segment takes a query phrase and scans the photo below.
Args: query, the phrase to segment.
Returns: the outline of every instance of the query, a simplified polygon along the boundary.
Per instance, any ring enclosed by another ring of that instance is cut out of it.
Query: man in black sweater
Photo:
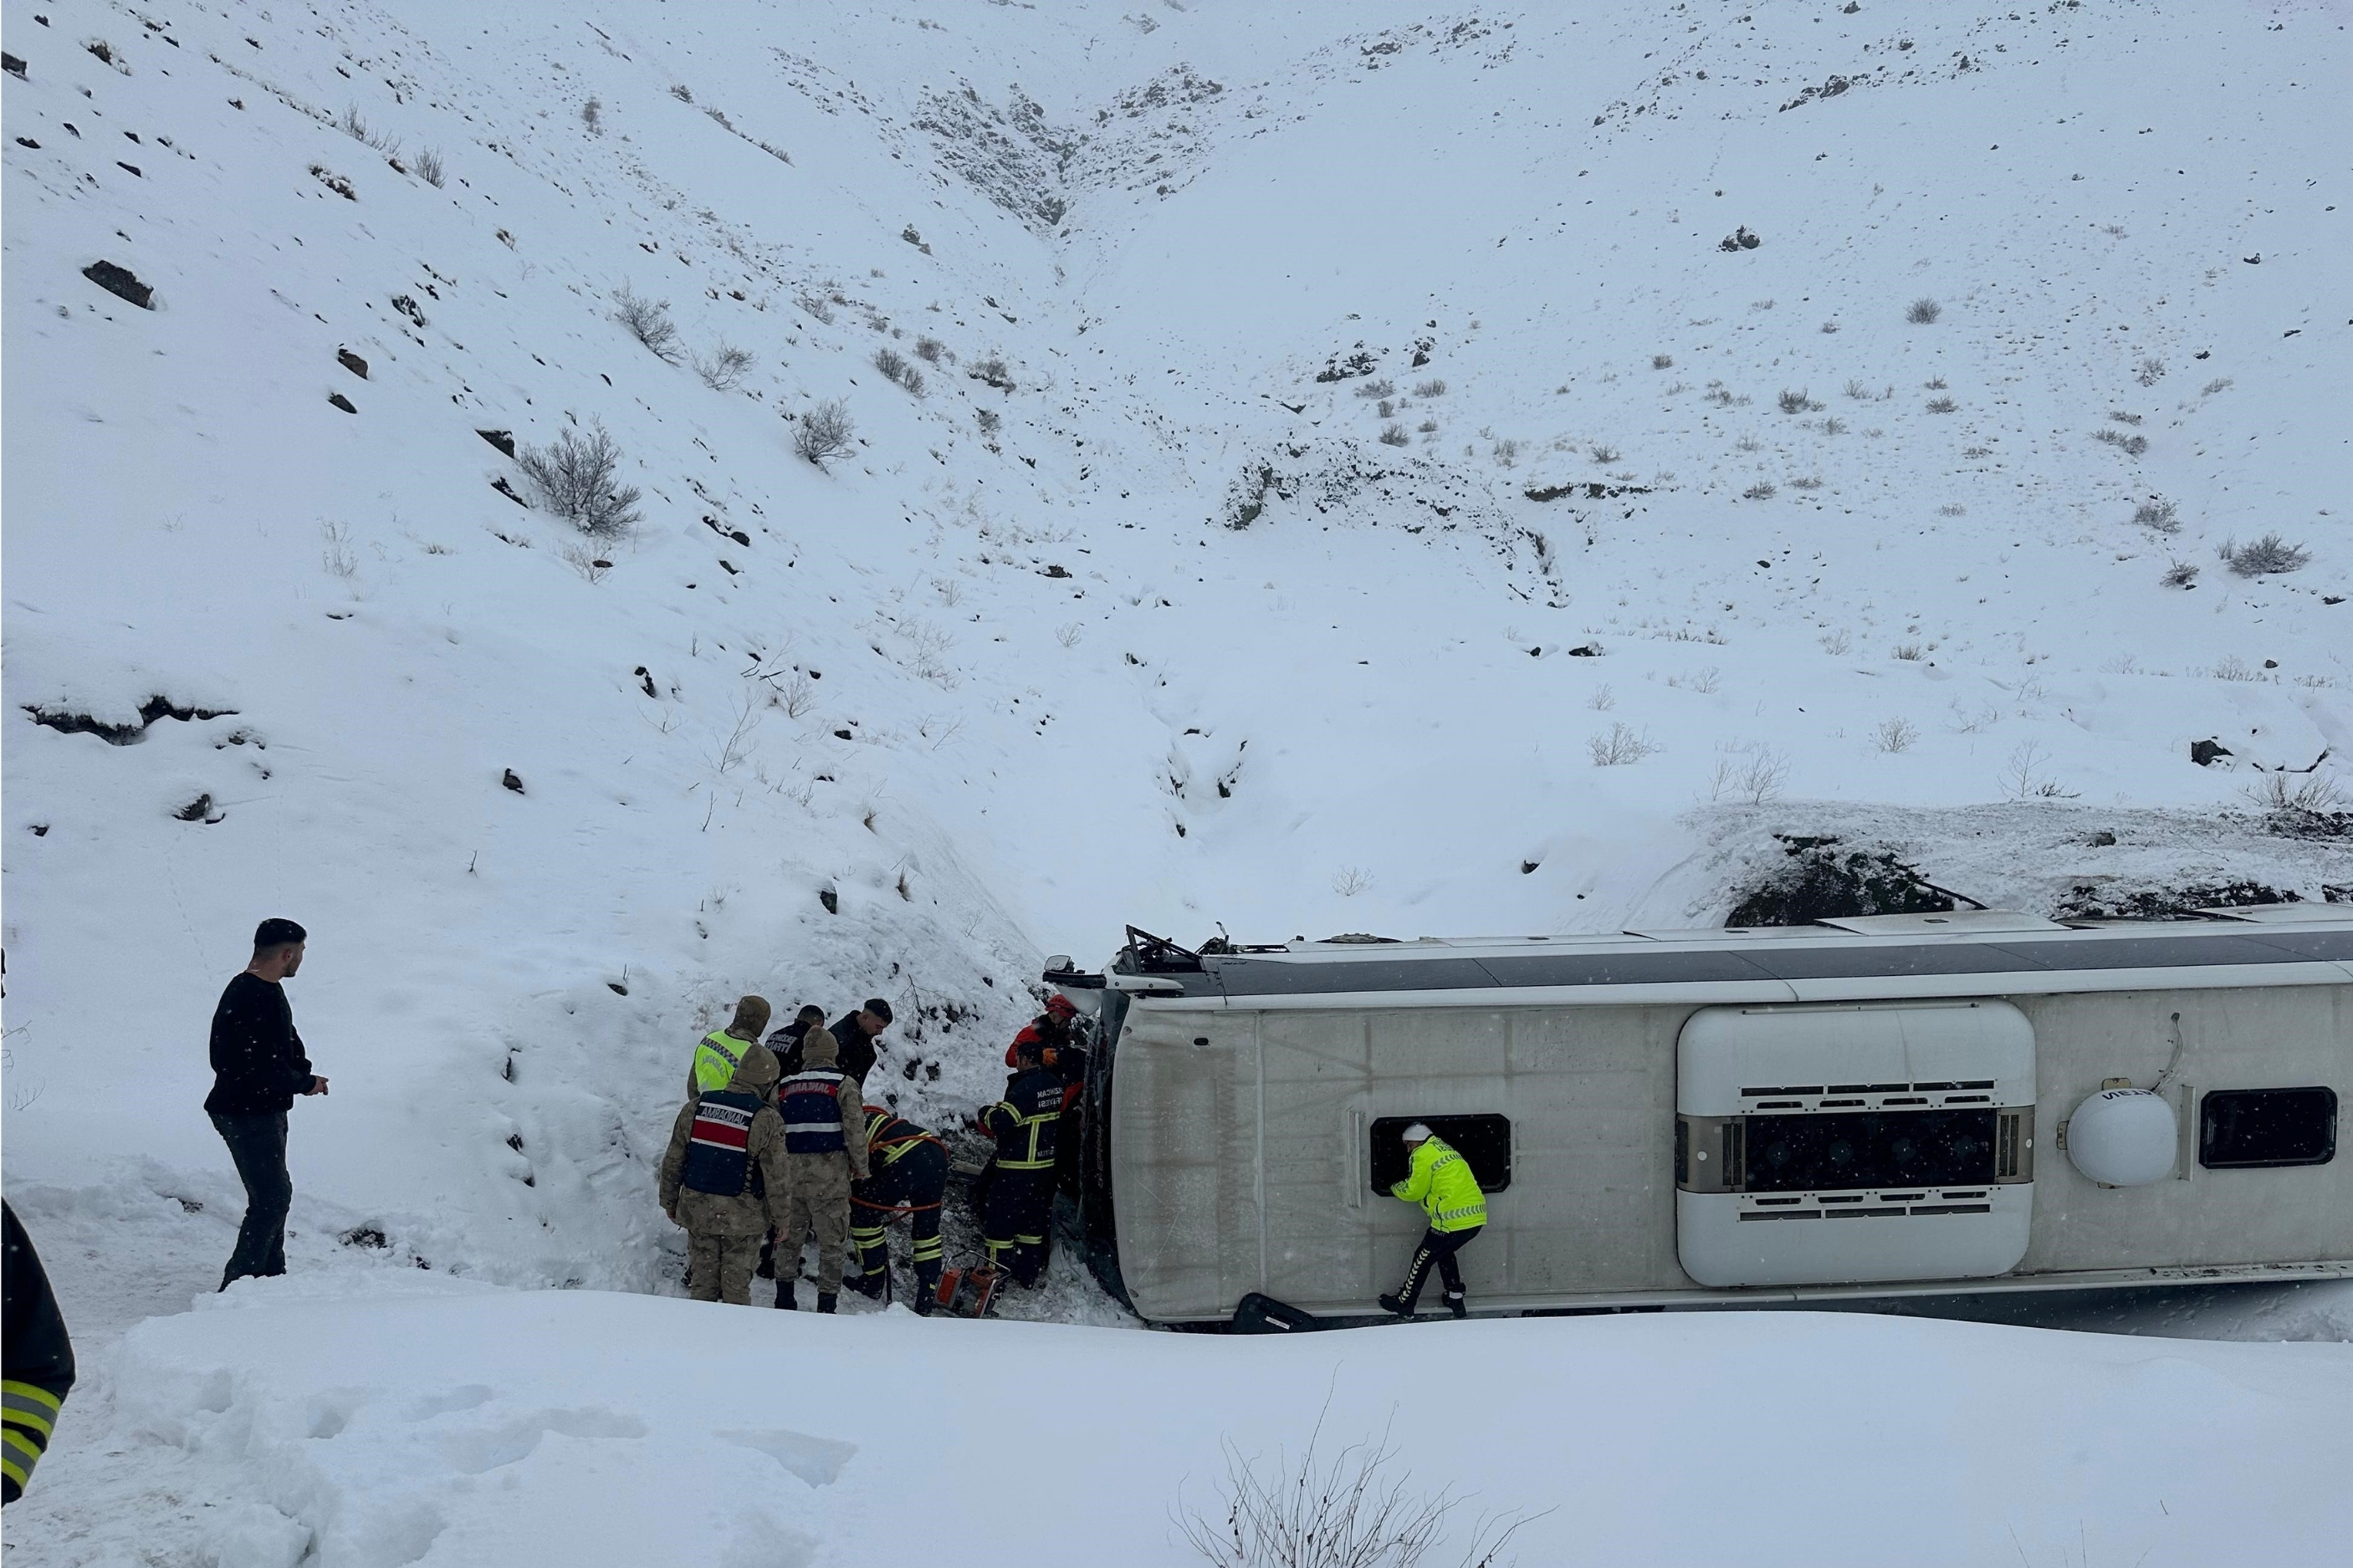
[[[252,963],[226,987],[212,1020],[209,1053],[216,1081],[204,1106],[227,1145],[249,1202],[220,1289],[243,1277],[284,1274],[284,1230],[293,1192],[286,1161],[288,1115],[294,1095],[326,1095],[328,1079],[313,1075],[280,983],[299,971],[307,934],[295,921],[272,917],[257,928]]]

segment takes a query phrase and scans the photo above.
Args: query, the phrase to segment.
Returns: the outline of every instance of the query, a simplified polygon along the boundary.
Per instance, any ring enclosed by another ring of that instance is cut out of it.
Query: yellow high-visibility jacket
[[[1430,1228],[1443,1235],[1483,1226],[1487,1216],[1483,1194],[1467,1161],[1441,1140],[1432,1136],[1411,1151],[1409,1174],[1391,1189],[1394,1197],[1419,1204],[1428,1214]]]

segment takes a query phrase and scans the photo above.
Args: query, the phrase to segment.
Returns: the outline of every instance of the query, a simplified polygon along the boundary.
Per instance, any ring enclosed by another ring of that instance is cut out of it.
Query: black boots
[[[1411,1317],[1415,1309],[1412,1304],[1405,1301],[1398,1295],[1384,1294],[1377,1297],[1377,1303],[1384,1310],[1400,1318]]]
[[[836,1314],[838,1303],[838,1293],[820,1293],[817,1299],[817,1310],[822,1314]]]
[[[797,1310],[797,1303],[793,1281],[782,1279],[777,1286],[775,1305],[777,1309],[790,1310]]]
[[[887,1276],[878,1271],[872,1274],[863,1274],[846,1282],[849,1288],[872,1300],[879,1300],[883,1298],[886,1287]]]
[[[1446,1305],[1451,1316],[1457,1321],[1467,1319],[1467,1307],[1464,1293],[1460,1291],[1448,1291],[1445,1297]]]

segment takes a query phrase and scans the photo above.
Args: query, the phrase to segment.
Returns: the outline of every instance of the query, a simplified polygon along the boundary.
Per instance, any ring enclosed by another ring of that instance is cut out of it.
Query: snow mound
[[[945,1531],[972,1563],[1184,1563],[1171,1510],[1216,1510],[1226,1444],[1262,1463],[1303,1451],[1322,1412],[1321,1452],[1388,1432],[1413,1489],[1461,1490],[1478,1510],[1532,1515],[1514,1545],[1523,1562],[1699,1562],[1752,1554],[1761,1541],[1816,1564],[2327,1561],[2353,1522],[2339,1471],[2353,1434],[2353,1350],[2163,1342],[1930,1321],[1803,1313],[1651,1316],[1452,1324],[1267,1341],[918,1320],[903,1312],[837,1320],[590,1292],[456,1294],[280,1301],[259,1292],[230,1310],[153,1321],[126,1339],[118,1438],[188,1455],[242,1540],[307,1544],[320,1568],[514,1562],[786,1563],[891,1560],[904,1551],[912,1519],[1002,1521]],[[1039,1464],[1051,1464],[1050,1506],[1008,1511],[1012,1499],[1039,1499]]]

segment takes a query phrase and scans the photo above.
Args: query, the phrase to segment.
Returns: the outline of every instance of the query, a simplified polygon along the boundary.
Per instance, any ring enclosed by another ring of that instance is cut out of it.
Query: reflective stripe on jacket
[[[699,1092],[709,1093],[724,1089],[741,1063],[744,1048],[752,1042],[739,1041],[721,1031],[713,1031],[698,1043],[693,1060],[694,1087]]]
[[[1056,1163],[1057,1136],[1062,1108],[1063,1086],[1058,1075],[1041,1067],[1016,1073],[1008,1082],[1004,1099],[980,1111],[980,1126],[997,1141],[997,1167],[1005,1170],[1050,1169]]]
[[[926,1142],[944,1149],[944,1142],[929,1131],[900,1118],[887,1109],[869,1105],[863,1107],[866,1119],[866,1138],[871,1165],[891,1166]]]
[[[1427,1212],[1430,1230],[1444,1234],[1483,1226],[1487,1217],[1484,1195],[1470,1166],[1461,1154],[1434,1136],[1415,1146],[1411,1152],[1409,1174],[1391,1189],[1394,1197],[1419,1204]]]
[[[75,1383],[76,1368],[70,1340],[39,1258],[10,1205],[0,1205],[5,1219],[5,1368],[0,1368],[0,1413],[5,1413],[5,1426],[0,1426],[0,1501],[13,1502],[20,1496],[48,1444],[64,1399]]]

